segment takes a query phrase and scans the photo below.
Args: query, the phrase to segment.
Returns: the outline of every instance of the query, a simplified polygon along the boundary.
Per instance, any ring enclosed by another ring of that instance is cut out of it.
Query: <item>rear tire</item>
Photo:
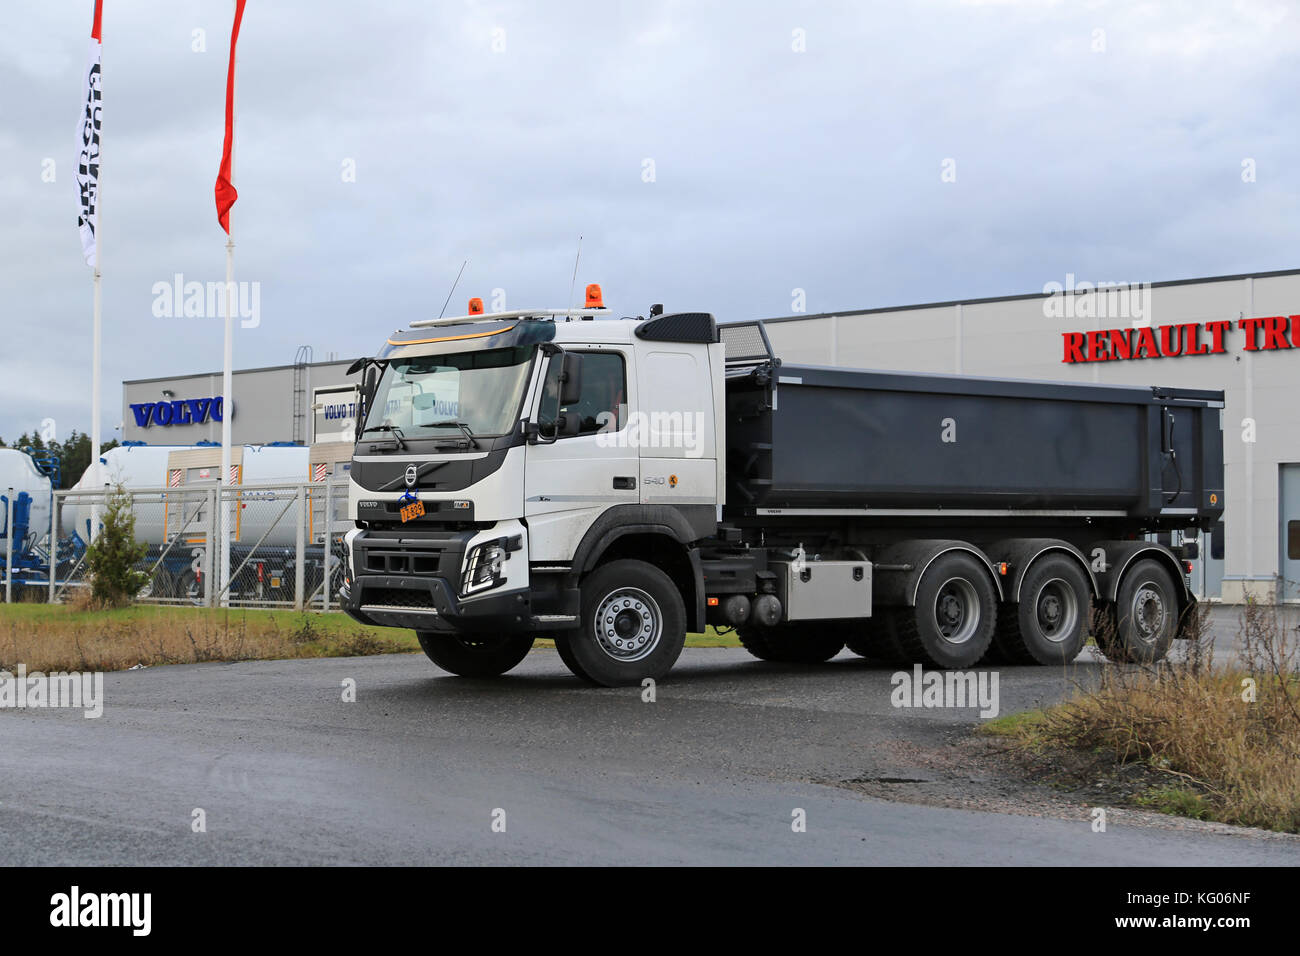
[[[494,634],[467,632],[440,632],[423,631],[416,634],[422,649],[433,663],[454,675],[471,678],[486,678],[499,676],[517,666],[531,649],[534,639],[533,634]]]
[[[1109,660],[1119,663],[1155,663],[1165,657],[1178,630],[1180,609],[1175,583],[1169,571],[1157,560],[1145,559],[1136,563],[1124,576],[1109,616],[1116,625],[1113,634],[1102,634],[1106,627],[1099,627],[1096,637],[1098,646]]]
[[[1019,602],[1005,604],[1001,607],[994,639],[994,649],[1001,658],[1011,664],[1067,664],[1076,658],[1087,638],[1087,619],[1092,597],[1089,581],[1077,563],[1064,555],[1048,555],[1031,565],[1021,584]]]
[[[577,627],[554,636],[561,658],[575,675],[594,684],[611,687],[641,684],[642,680],[663,678],[677,660],[684,646],[686,617],[683,597],[670,577],[662,569],[640,560],[622,559],[599,567],[581,584],[581,613]]]
[[[175,597],[186,603],[201,607],[205,602],[206,598],[203,585],[198,576],[192,569],[187,569],[180,577],[176,579],[173,592]]]
[[[845,626],[843,622],[828,622],[822,625],[812,622],[794,624],[789,623],[768,627],[751,625],[736,630],[742,644],[754,657],[771,662],[813,664],[826,662],[838,654],[845,646]]]
[[[936,559],[924,573],[917,588],[915,606],[900,609],[893,617],[892,633],[906,661],[953,669],[969,668],[979,662],[992,642],[997,612],[997,595],[987,570],[978,559],[968,553],[958,552],[944,555]]]
[[[872,617],[851,623],[851,635],[846,643],[849,650],[858,656],[891,664],[899,663],[902,659],[902,652],[893,637],[891,626],[891,618],[897,609],[884,607],[874,608]]]

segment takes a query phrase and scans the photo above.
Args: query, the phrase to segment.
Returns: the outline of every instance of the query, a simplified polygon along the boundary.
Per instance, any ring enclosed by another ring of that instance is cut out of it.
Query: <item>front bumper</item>
[[[508,556],[504,578],[496,588],[465,596],[459,593],[466,553],[494,532],[476,531],[362,531],[349,533],[349,575],[338,596],[341,608],[360,623],[376,626],[399,627],[428,631],[500,631],[547,630],[573,626],[577,619],[579,591],[558,588],[558,582],[540,589],[529,585],[526,549],[514,550]]]

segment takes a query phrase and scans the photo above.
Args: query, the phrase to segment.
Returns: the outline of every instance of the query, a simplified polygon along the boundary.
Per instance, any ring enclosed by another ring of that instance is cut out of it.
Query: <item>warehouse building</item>
[[[1251,595],[1262,601],[1300,601],[1300,324],[1300,270],[1155,283],[1095,284],[1068,275],[1046,285],[1043,293],[768,319],[766,324],[775,354],[791,363],[1062,381],[1221,389],[1226,393],[1223,420],[1225,463],[1225,512],[1222,525],[1201,539],[1201,554],[1191,579],[1199,595],[1236,603]],[[1044,441],[1044,453],[1051,453],[1051,436],[1024,435],[1024,442]]]
[[[768,319],[766,324],[776,355],[791,363],[1044,380],[1220,389],[1224,390],[1225,516],[1222,524],[1203,536],[1191,583],[1201,596],[1237,603],[1250,594],[1262,601],[1300,601],[1300,283],[1300,270],[1152,283],[1092,283],[1067,275],[1032,294],[819,314],[799,314]],[[290,443],[334,446],[325,458],[346,459],[354,425],[356,380],[346,377],[347,361],[313,363],[301,350],[296,364],[235,372],[232,428],[234,444]],[[221,440],[221,373],[124,382],[122,438],[150,444],[194,444]],[[1048,454],[1052,436],[1024,435],[1025,442],[1042,441]]]

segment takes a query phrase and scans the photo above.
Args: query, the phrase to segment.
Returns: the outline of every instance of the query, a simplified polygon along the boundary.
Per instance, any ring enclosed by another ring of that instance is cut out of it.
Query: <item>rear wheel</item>
[[[944,555],[935,560],[925,572],[918,585],[915,606],[900,609],[893,617],[892,634],[906,660],[946,668],[964,668],[973,666],[982,658],[992,641],[997,611],[996,593],[986,568],[971,554],[959,552]]]
[[[890,618],[897,609],[884,607],[874,609],[872,617],[852,622],[848,639],[846,643],[849,650],[862,657],[889,663],[899,663],[902,659],[902,653],[893,637]]]
[[[1163,659],[1172,644],[1179,625],[1179,602],[1174,580],[1169,571],[1158,561],[1146,559],[1137,562],[1127,573],[1121,583],[1113,609],[1101,615],[1095,635],[1098,646],[1106,657],[1114,662],[1153,663]]]
[[[173,596],[197,607],[205,603],[205,597],[203,584],[197,573],[192,569],[187,569],[175,582],[173,590]]]
[[[1002,606],[994,638],[994,647],[1001,658],[1012,664],[1060,664],[1074,661],[1087,638],[1087,615],[1091,599],[1091,589],[1087,578],[1077,562],[1062,555],[1048,555],[1031,566],[1021,584],[1019,602]]]
[[[754,656],[762,660],[787,663],[822,663],[837,655],[845,646],[845,625],[839,621],[822,624],[809,622],[794,624],[789,623],[766,627],[752,625],[736,629],[742,645]]]
[[[647,678],[658,679],[668,672],[679,657],[685,642],[685,604],[673,580],[660,568],[640,560],[623,559],[599,567],[581,584],[581,612],[578,627],[555,635],[557,649],[569,670],[584,680],[603,686],[635,685]]]
[[[416,633],[419,644],[431,661],[444,670],[461,677],[482,678],[498,676],[510,670],[522,661],[532,646],[534,638],[532,634],[495,634],[464,632],[433,632],[425,631]]]

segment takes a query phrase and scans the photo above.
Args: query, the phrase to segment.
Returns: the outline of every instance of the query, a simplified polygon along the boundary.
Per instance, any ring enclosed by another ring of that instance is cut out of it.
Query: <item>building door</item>
[[[1282,595],[1284,600],[1300,602],[1300,464],[1281,464],[1280,469],[1280,489],[1279,504],[1280,526],[1280,570],[1282,581]]]

